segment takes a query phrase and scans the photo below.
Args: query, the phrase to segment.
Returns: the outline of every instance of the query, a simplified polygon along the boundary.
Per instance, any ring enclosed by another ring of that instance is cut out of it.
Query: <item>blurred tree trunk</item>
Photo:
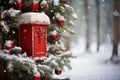
[[[90,40],[89,37],[90,39],[89,35],[90,31],[89,33],[89,28],[88,23],[89,25],[88,16],[88,5],[87,0],[84,1],[85,7],[85,13],[86,25],[87,26],[86,31],[86,51],[90,52],[89,51],[90,44]]]
[[[119,16],[114,15],[114,22],[113,20],[114,24],[113,22],[114,29],[114,33],[113,44],[113,56],[116,55],[118,55],[118,43],[119,35],[118,37],[119,33]],[[114,9],[113,7],[115,13],[117,11],[118,13],[119,7],[119,0],[114,0],[114,7],[113,5]]]
[[[100,40],[99,37],[100,37],[99,34],[99,29],[100,25],[98,24],[100,24],[99,17],[99,0],[96,0],[97,13],[97,51],[99,51]]]

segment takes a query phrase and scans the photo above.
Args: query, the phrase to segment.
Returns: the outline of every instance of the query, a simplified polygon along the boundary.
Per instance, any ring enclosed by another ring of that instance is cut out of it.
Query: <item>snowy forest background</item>
[[[73,36],[72,37],[70,41],[70,48],[77,57],[78,58],[74,59],[71,60],[72,70],[68,71],[66,71],[60,76],[56,76],[62,78],[70,77],[70,80],[120,80],[120,73],[119,75],[120,69],[119,70],[120,64],[120,56],[119,58],[120,52],[120,47],[119,43],[120,39],[120,0],[74,0],[72,4],[74,7],[75,11],[77,14],[78,18],[75,22],[76,27],[74,27],[76,34]]]
[[[120,20],[115,19],[116,17],[120,17],[119,10],[120,12],[120,1],[118,0],[76,0],[71,4],[73,4],[76,14],[77,12],[78,18],[75,23],[76,27],[74,28],[76,32],[77,33],[73,36],[71,45],[74,52],[76,49],[76,53],[83,52],[87,50],[89,52],[95,52],[100,50],[101,48],[100,46],[104,44],[104,45],[108,45],[112,46],[112,45],[114,38],[114,32],[116,32],[115,35],[117,35],[119,38],[120,34],[119,36],[120,33],[118,33],[120,25]],[[118,7],[114,6],[117,4],[118,4]],[[115,25],[117,25],[117,29],[115,27]],[[115,29],[117,30],[115,31],[114,31]]]

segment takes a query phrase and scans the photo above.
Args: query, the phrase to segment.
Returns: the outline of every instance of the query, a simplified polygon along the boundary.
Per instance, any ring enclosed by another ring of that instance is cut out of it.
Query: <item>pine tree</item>
[[[71,69],[70,62],[70,58],[74,57],[73,56],[71,51],[68,51],[64,45],[65,44],[64,40],[69,39],[71,34],[74,34],[74,32],[71,28],[74,26],[74,22],[72,21],[76,20],[77,16],[74,12],[73,8],[71,6],[71,1],[67,0],[47,0],[49,1],[43,0],[23,0],[25,1],[19,0],[1,0],[0,3],[0,46],[1,44],[0,57],[1,60],[0,65],[0,79],[5,80],[33,80],[34,76],[39,74],[42,79],[43,80],[52,80],[54,79],[52,75],[54,74],[54,72],[58,75],[62,73],[57,71],[65,70],[64,69],[65,66]],[[22,49],[19,46],[18,39],[19,41],[18,31],[19,25],[17,19],[18,16],[28,12],[40,12],[38,13],[44,12],[49,16],[51,23],[51,24],[48,29],[47,38],[47,56],[42,59],[36,60],[35,60],[30,57],[29,57],[24,53],[22,53]],[[13,41],[15,45],[16,46],[13,45],[11,49],[7,50],[6,51],[5,44],[6,40],[7,40],[12,43],[11,41]],[[34,6],[35,3],[37,3],[38,4]]]

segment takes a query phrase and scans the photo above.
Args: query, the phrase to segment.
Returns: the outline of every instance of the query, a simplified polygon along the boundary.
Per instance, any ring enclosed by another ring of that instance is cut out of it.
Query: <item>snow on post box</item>
[[[50,24],[50,20],[48,16],[44,13],[40,13],[30,12],[29,13],[25,13],[19,16],[18,19],[19,24],[20,22],[19,31],[19,44],[21,48],[22,48],[24,52],[26,52],[28,56],[32,56],[35,59],[40,59],[42,57],[46,56],[46,49],[47,45],[46,47],[47,41],[47,28]]]

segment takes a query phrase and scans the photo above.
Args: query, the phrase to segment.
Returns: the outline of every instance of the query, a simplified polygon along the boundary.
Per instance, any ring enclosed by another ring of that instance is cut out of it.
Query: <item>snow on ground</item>
[[[112,46],[111,48],[109,44],[108,46],[104,46],[102,47],[100,52],[98,53],[90,53],[86,52],[82,54],[78,55],[78,57],[74,59],[71,59],[71,61],[72,69],[70,70],[66,69],[61,75],[54,75],[54,76],[62,79],[66,78],[70,78],[70,80],[120,80],[120,64],[118,63],[111,63],[109,60],[111,56]]]

